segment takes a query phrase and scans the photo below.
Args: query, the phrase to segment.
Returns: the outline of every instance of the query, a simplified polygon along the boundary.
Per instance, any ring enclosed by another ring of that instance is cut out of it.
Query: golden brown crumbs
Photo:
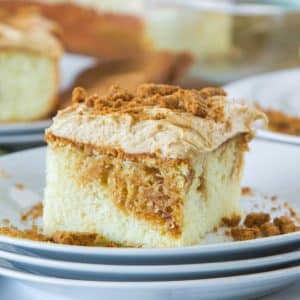
[[[68,232],[64,232],[58,231],[53,234],[52,239],[54,243],[72,245],[89,246],[93,246],[95,243],[95,239],[96,241],[97,234],[91,233]]]
[[[293,217],[293,218],[297,217],[297,213],[293,208],[289,207],[288,209],[291,217]]]
[[[271,197],[272,202],[273,201],[274,201],[278,200],[278,196],[274,195]]]
[[[279,229],[281,234],[291,233],[294,232],[299,231],[299,228],[290,217],[286,216],[281,216],[283,217],[278,217],[274,219],[274,223]]]
[[[15,187],[20,190],[24,190],[24,188],[25,188],[23,184],[19,183],[17,183],[16,182]]]
[[[26,212],[21,215],[21,219],[22,221],[26,221],[30,219],[33,220],[38,219],[36,218],[42,217],[43,213],[43,205],[41,202],[35,205]]]
[[[48,242],[49,240],[50,239],[39,232],[36,226],[34,226],[30,229],[22,230],[20,230],[14,227],[0,227],[0,234],[8,236],[13,237],[38,241]]]
[[[271,210],[272,211],[274,212],[277,211],[277,207],[272,207]]]
[[[145,108],[156,106],[169,109],[180,112],[186,112],[202,118],[211,119],[217,122],[225,122],[224,117],[224,106],[226,93],[223,89],[210,87],[199,90],[185,90],[175,86],[154,84],[141,84],[134,93],[129,92],[117,86],[112,86],[108,94],[101,96],[96,95],[88,96],[87,92],[82,88],[75,88],[73,92],[72,99],[72,104],[84,103],[89,107],[93,108],[94,111],[99,114],[106,114],[116,112],[135,114],[140,115]]]
[[[288,224],[293,222],[289,217],[285,216],[280,216],[282,217],[276,217],[274,220],[274,224],[278,226],[279,227],[283,224]]]
[[[241,241],[255,239],[259,237],[260,235],[260,229],[257,227],[249,228],[239,227],[235,227],[231,229],[231,235],[235,241]]]
[[[222,225],[225,226],[230,227],[234,227],[238,226],[241,220],[241,217],[238,215],[234,215],[230,217],[226,217],[222,218]]]
[[[280,231],[278,227],[272,223],[271,222],[267,222],[267,223],[262,224],[260,228],[262,236],[266,237],[278,235],[280,234]]]
[[[225,232],[225,236],[231,236],[231,230],[225,230],[224,234]]]
[[[270,215],[266,213],[251,213],[247,215],[244,221],[244,224],[245,226],[251,228],[249,227],[257,226],[259,227],[263,224],[270,221]]]
[[[270,130],[277,132],[282,133],[299,136],[300,134],[300,119],[299,117],[291,116],[279,111],[275,110],[264,110],[269,120],[269,126]]]
[[[116,247],[121,246],[114,243],[106,240],[100,237],[96,234],[88,233],[66,232],[55,232],[52,237],[44,236],[39,230],[37,226],[33,225],[32,228],[24,230],[17,229],[17,228],[12,226],[8,227],[0,227],[0,234],[8,236],[13,237],[43,242],[47,242],[59,244],[63,244],[83,246],[93,246],[112,247]]]
[[[253,196],[253,192],[251,188],[249,187],[243,187],[242,190],[242,195],[245,196]]]

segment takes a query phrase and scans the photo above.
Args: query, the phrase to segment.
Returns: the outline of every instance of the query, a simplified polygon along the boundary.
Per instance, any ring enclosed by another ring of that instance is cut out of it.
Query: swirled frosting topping
[[[54,119],[53,125],[46,131],[54,136],[67,139],[73,142],[88,144],[97,147],[107,147],[121,150],[131,154],[154,154],[164,158],[191,159],[201,153],[212,151],[228,140],[242,133],[252,133],[254,121],[261,119],[265,121],[265,115],[256,108],[243,103],[228,100],[223,89],[215,88],[207,88],[200,90],[184,90],[178,87],[163,85],[145,84],[138,87],[135,93],[129,93],[114,86],[109,93],[103,96],[94,95],[88,96],[84,90],[80,88],[75,89],[73,93],[73,104],[64,110],[60,111]]]

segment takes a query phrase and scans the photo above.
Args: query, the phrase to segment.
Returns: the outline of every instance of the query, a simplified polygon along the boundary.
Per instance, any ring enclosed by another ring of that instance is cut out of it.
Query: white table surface
[[[40,299],[49,300],[47,299],[55,300],[72,300],[74,299],[67,298],[62,295],[54,297],[48,293],[35,290],[34,288],[28,287],[19,283],[18,281],[1,277],[0,278],[0,300],[42,300]],[[280,300],[284,299],[293,300],[299,300],[300,296],[300,280],[299,280],[287,288],[284,289],[280,292],[272,295],[257,299],[258,300]],[[83,300],[88,300],[87,298]]]

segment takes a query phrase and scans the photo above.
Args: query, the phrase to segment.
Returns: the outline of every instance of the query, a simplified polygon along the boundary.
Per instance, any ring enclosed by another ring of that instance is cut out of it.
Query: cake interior
[[[58,81],[57,74],[57,65],[55,60],[43,55],[29,51],[25,51],[8,49],[2,49],[0,52],[0,101],[1,105],[0,116],[0,121],[24,121],[38,119],[45,117],[50,114],[49,110],[51,110],[55,99]]]
[[[218,226],[222,218],[239,214],[240,183],[243,166],[243,153],[245,149],[245,139],[243,135],[239,135],[220,146],[217,150],[205,153],[196,158],[193,163],[183,160],[175,160],[157,158],[146,155],[140,157],[121,155],[116,152],[101,151],[90,146],[75,144],[68,141],[54,139],[49,143],[47,159],[47,185],[45,193],[44,212],[44,230],[47,235],[53,235],[56,231],[97,233],[100,237],[125,246],[160,247],[169,247],[199,244],[207,232]]]

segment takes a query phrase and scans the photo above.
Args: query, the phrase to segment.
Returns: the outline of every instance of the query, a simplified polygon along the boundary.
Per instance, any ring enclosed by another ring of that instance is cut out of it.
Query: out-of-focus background
[[[116,84],[128,89],[134,89],[136,85],[145,82],[175,84],[190,88],[200,88],[207,85],[222,86],[230,83],[229,90],[238,98],[243,98],[265,109],[270,119],[270,130],[294,136],[300,135],[300,108],[295,94],[300,73],[277,76],[275,81],[271,81],[264,77],[257,79],[258,83],[264,81],[264,91],[261,96],[252,92],[259,90],[255,82],[250,93],[248,89],[233,85],[235,81],[262,73],[297,68],[300,64],[300,2],[296,0],[277,1],[188,0],[48,0],[41,1],[12,0],[0,0],[0,106],[4,107],[5,113],[0,113],[0,145],[5,149],[12,150],[42,144],[43,129],[51,123],[51,118],[57,111],[70,103],[73,86],[83,86],[91,93],[105,93],[111,85]],[[278,86],[284,86],[285,90],[278,91]],[[10,107],[6,107],[10,101]]]

